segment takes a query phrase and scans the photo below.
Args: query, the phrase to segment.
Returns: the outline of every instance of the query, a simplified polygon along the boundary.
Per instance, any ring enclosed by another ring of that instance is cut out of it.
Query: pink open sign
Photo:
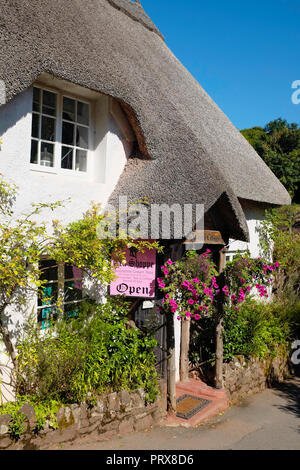
[[[156,249],[146,250],[144,253],[138,252],[135,248],[126,250],[126,265],[119,265],[114,269],[117,277],[110,285],[110,293],[112,296],[123,295],[127,297],[150,298],[155,298],[156,262]]]

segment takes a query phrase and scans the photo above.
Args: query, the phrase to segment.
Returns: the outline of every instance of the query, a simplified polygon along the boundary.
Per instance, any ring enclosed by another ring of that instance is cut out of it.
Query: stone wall
[[[238,356],[229,363],[225,363],[223,366],[223,371],[224,387],[227,391],[231,402],[235,402],[246,396],[263,390],[269,387],[276,382],[281,382],[289,377],[290,373],[288,361],[286,357],[282,357],[262,359],[254,358],[247,359],[242,356]]]
[[[136,431],[141,431],[157,424],[165,417],[167,408],[166,385],[162,380],[160,388],[160,396],[154,404],[145,405],[145,392],[141,389],[134,392],[122,391],[118,393],[112,393],[101,396],[94,407],[89,407],[85,404],[61,407],[57,414],[58,429],[52,429],[48,421],[41,431],[35,434],[36,420],[34,409],[30,404],[25,404],[20,410],[26,417],[24,422],[26,430],[18,442],[12,441],[9,434],[10,415],[0,415],[0,449],[46,449],[54,445],[58,446],[76,439],[85,437],[101,441],[106,440],[118,435],[124,435]]]

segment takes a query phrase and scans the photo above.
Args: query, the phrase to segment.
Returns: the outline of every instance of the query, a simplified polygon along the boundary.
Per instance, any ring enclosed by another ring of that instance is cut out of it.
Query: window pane
[[[52,144],[42,142],[41,145],[41,154],[40,163],[42,166],[53,167],[54,165],[54,145]]]
[[[35,111],[40,112],[40,89],[34,87],[33,90],[33,111]]]
[[[32,137],[40,138],[39,137],[39,126],[40,116],[37,114],[33,113],[32,116]]]
[[[49,320],[55,320],[57,317],[57,308],[55,307],[46,307],[48,308],[39,309],[38,312],[38,322],[42,324],[41,325],[42,329],[46,329],[50,327],[51,325],[51,321]]]
[[[82,300],[82,285],[81,281],[67,281],[65,283],[64,298],[64,302],[70,302],[75,301]]]
[[[55,128],[56,120],[52,118],[42,116],[42,122],[41,137],[43,140],[54,141],[55,141]]]
[[[78,268],[77,267],[70,264],[65,264],[65,272],[64,276],[66,280],[69,279],[82,279],[83,273],[82,269]]]
[[[52,284],[47,284],[41,288],[41,289],[38,296],[38,306],[52,305],[53,304],[57,302],[58,284],[56,283],[50,283]]]
[[[38,142],[34,140],[32,140],[31,143],[31,154],[30,163],[35,164],[39,163],[38,162]]]
[[[69,304],[64,306],[64,315],[66,319],[71,318],[77,318],[79,315],[79,308],[78,304]]]
[[[43,91],[43,104],[42,111],[45,115],[46,114],[53,116],[56,116],[56,94],[52,93],[48,91]]]
[[[75,121],[75,100],[73,100],[69,98],[64,97],[63,100],[63,119],[65,119],[69,121]]]
[[[79,102],[77,104],[77,122],[88,126],[89,124],[89,105],[85,103]]]
[[[70,145],[74,145],[74,125],[70,123],[64,122],[63,121],[62,138],[62,143],[65,144]]]
[[[87,152],[82,150],[78,150],[77,148],[76,153],[76,158],[75,167],[76,171],[80,171],[85,172],[87,171]]]
[[[39,263],[39,269],[41,272],[40,279],[42,280],[53,281],[57,281],[58,277],[58,269],[57,264],[55,260],[50,260],[46,259],[48,260],[40,260]]]
[[[62,147],[61,162],[61,168],[68,169],[72,170],[73,166],[73,149],[69,147]]]
[[[83,148],[88,149],[88,135],[89,129],[81,126],[77,126],[76,133],[76,146]]]

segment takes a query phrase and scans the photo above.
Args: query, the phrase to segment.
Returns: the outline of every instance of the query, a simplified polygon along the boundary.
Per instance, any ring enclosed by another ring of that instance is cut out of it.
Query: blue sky
[[[300,105],[292,104],[292,82],[300,79],[300,0],[253,0],[246,2],[238,0],[142,0],[142,5],[165,37],[168,46],[239,129],[258,125],[263,126],[269,121],[279,117],[300,124]]]

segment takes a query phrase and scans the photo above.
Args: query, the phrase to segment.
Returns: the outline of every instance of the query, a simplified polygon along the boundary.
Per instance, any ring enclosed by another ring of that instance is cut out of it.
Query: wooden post
[[[182,320],[181,325],[181,339],[180,362],[180,378],[182,382],[187,382],[189,379],[189,356],[190,334],[190,326],[191,322],[189,318],[184,319],[186,320]]]
[[[168,404],[168,412],[172,414],[176,413],[176,373],[175,350],[175,346],[174,323],[174,318],[172,314],[167,314],[167,355],[168,353],[167,360],[167,382]]]
[[[224,356],[223,347],[223,332],[224,328],[223,324],[224,304],[224,294],[222,290],[225,284],[222,274],[225,268],[226,254],[227,249],[223,248],[220,252],[219,267],[219,272],[220,274],[218,283],[220,288],[220,293],[218,297],[217,306],[217,315],[216,338],[216,357],[215,378],[215,382],[216,388],[221,389],[223,388],[223,354]]]

